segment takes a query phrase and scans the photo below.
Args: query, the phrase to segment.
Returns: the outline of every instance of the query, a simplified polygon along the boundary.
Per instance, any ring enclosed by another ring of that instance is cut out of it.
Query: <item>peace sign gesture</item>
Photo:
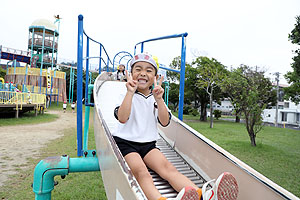
[[[153,92],[153,95],[156,101],[157,101],[162,99],[162,96],[164,92],[164,90],[161,86],[164,78],[164,76],[161,76],[161,78],[159,82],[159,84],[157,84],[157,80],[155,75],[154,80],[154,88],[152,92]]]
[[[127,91],[133,94],[134,94],[138,86],[138,82],[135,80],[133,80],[131,74],[127,72],[129,71],[125,70],[126,74],[127,84],[126,82]]]

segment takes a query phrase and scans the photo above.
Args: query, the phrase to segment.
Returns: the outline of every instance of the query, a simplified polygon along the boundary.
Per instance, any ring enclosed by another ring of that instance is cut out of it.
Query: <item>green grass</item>
[[[0,126],[4,126],[19,125],[32,124],[36,124],[46,122],[50,122],[56,120],[58,117],[58,115],[43,113],[45,114],[38,114],[36,117],[35,114],[31,112],[32,113],[25,113],[17,119],[13,117],[11,118],[1,118],[0,121]]]
[[[300,196],[300,132],[296,130],[286,129],[271,127],[264,127],[262,131],[258,133],[256,140],[257,146],[252,148],[249,137],[244,124],[218,120],[214,120],[214,128],[209,128],[209,122],[185,122],[190,126],[241,160],[279,185],[291,192],[297,196]]]
[[[33,174],[35,165],[42,159],[51,156],[59,156],[65,154],[69,155],[71,157],[77,157],[76,132],[76,128],[72,127],[64,131],[64,136],[58,139],[53,141],[41,150],[38,158],[33,158],[29,159],[27,165],[26,169],[17,169],[18,173],[14,175],[10,176],[9,180],[4,186],[0,188],[0,199],[9,199],[13,200],[18,199],[34,199],[34,194],[31,187],[31,183],[33,182]],[[88,200],[99,199],[103,200],[107,199],[102,181],[100,172],[89,172],[85,173],[71,173],[63,180],[58,176],[55,177],[55,180],[59,182],[59,183],[52,192],[52,199],[67,200],[79,199]],[[94,132],[93,126],[91,126],[89,130],[89,149],[95,149]]]
[[[12,116],[9,118],[0,118],[0,126],[23,125],[28,124],[37,124],[45,122],[50,122],[55,121],[58,117],[58,115],[52,114],[48,114],[47,112],[51,110],[62,110],[62,105],[61,101],[58,105],[56,103],[52,102],[51,106],[47,109],[45,110],[44,114],[38,114],[36,117],[34,112],[28,112],[21,114],[17,120],[14,116]],[[71,107],[69,104],[66,110],[71,111]]]

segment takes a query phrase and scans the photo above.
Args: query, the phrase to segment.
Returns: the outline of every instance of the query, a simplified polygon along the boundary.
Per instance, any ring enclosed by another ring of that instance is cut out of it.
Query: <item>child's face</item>
[[[132,71],[132,76],[133,80],[137,80],[138,82],[138,87],[139,91],[143,92],[144,91],[149,91],[150,85],[151,87],[154,82],[154,78],[156,73],[154,66],[147,62],[142,62],[142,61],[134,64]]]
[[[124,71],[125,67],[122,65],[120,65],[119,68],[120,71]]]

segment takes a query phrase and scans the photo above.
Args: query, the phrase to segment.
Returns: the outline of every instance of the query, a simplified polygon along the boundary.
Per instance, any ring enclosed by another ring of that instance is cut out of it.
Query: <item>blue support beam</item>
[[[82,156],[82,85],[83,81],[82,79],[83,59],[83,17],[84,16],[80,15],[78,17],[78,38],[77,57],[77,156]]]

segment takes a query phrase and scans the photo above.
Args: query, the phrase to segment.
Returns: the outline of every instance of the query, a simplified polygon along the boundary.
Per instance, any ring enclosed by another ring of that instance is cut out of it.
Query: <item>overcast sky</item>
[[[32,22],[38,19],[47,19],[54,22],[55,20],[53,16],[59,14],[61,18],[58,57],[62,59],[77,61],[77,26],[79,13],[84,16],[84,30],[92,38],[102,43],[112,59],[118,51],[126,51],[133,53],[134,45],[141,41],[157,37],[187,32],[187,61],[191,62],[195,55],[213,57],[226,66],[231,67],[236,67],[242,64],[264,68],[268,73],[281,72],[281,82],[285,82],[282,75],[291,70],[292,59],[293,55],[292,50],[297,48],[288,41],[288,35],[294,27],[296,22],[295,17],[300,14],[300,0],[294,0],[159,0],[151,0],[147,1],[137,0],[112,0],[70,1],[54,0],[46,2],[29,0],[23,1],[9,0],[11,1],[1,1],[0,10],[0,45],[17,49],[26,50],[28,42],[28,29]],[[160,63],[169,65],[173,58],[180,55],[181,39],[172,39],[145,44],[145,50],[158,57]]]

